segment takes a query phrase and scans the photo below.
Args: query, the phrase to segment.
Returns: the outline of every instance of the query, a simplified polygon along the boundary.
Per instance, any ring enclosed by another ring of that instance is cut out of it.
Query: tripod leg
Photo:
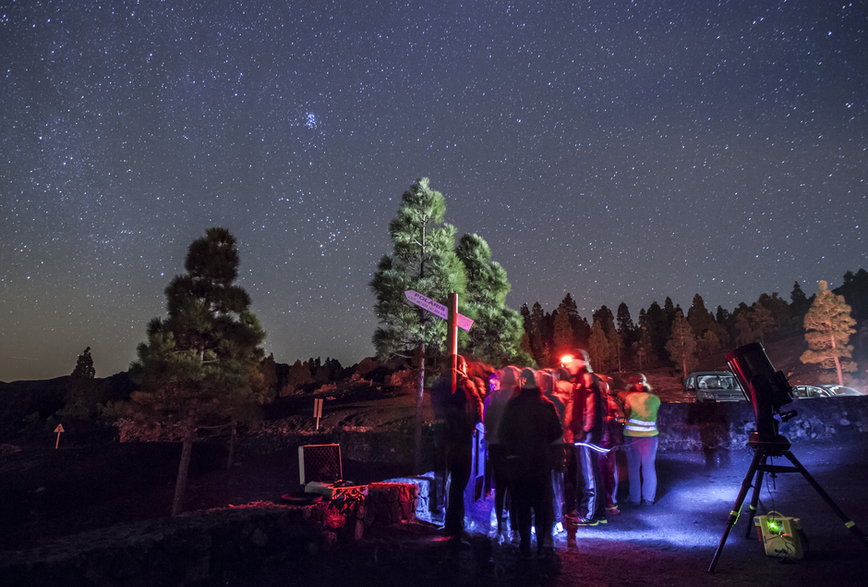
[[[727,525],[708,569],[708,573],[713,573],[729,534],[732,528],[737,521],[746,495],[751,485],[753,477],[756,472],[760,462],[764,460],[765,456],[761,451],[755,451],[753,459],[741,486],[738,496],[728,518]]]
[[[837,505],[797,459],[791,451],[784,451],[783,453],[808,482],[830,507],[834,512],[844,523],[845,528],[849,530],[861,541],[868,547],[868,538],[843,511]]]
[[[747,520],[745,534],[745,538],[750,538],[753,527],[753,521],[756,514],[757,510],[764,472],[763,468],[767,461],[767,455],[763,454],[757,468],[756,478],[750,503],[748,512],[749,516]]]

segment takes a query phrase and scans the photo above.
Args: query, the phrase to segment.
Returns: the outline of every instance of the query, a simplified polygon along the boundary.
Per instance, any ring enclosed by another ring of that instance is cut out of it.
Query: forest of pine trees
[[[718,306],[713,312],[707,308],[701,295],[696,294],[686,311],[667,297],[662,306],[655,301],[635,314],[622,301],[614,314],[606,304],[595,310],[589,320],[579,315],[574,297],[568,292],[555,310],[547,313],[538,302],[520,307],[525,326],[524,347],[541,368],[554,366],[561,354],[575,347],[586,348],[591,355],[595,369],[604,372],[669,368],[683,376],[692,369],[722,367],[724,352],[754,341],[767,342],[808,332],[809,342],[819,337],[805,320],[817,302],[817,294],[808,296],[796,281],[787,301],[777,293],[763,294],[751,304],[741,303],[731,311]],[[852,357],[864,357],[868,349],[858,334],[859,328],[868,329],[868,272],[862,269],[855,273],[849,270],[844,276],[843,284],[833,291],[850,310],[843,312],[853,335],[849,345]],[[839,365],[830,355],[824,364]],[[816,355],[806,355],[815,363]],[[850,365],[849,354],[843,358]]]

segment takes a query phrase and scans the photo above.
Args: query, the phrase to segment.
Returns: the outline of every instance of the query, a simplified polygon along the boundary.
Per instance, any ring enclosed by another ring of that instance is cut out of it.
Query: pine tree
[[[193,443],[209,430],[228,429],[234,434],[237,421],[250,421],[258,415],[258,406],[271,399],[273,391],[264,386],[259,366],[263,356],[261,344],[265,336],[250,308],[251,300],[245,289],[233,284],[237,276],[239,259],[235,238],[225,228],[209,228],[205,237],[196,240],[189,247],[185,262],[186,274],[175,277],[166,289],[168,318],[153,318],[147,329],[148,341],[138,346],[138,361],[132,365],[131,372],[141,388],[132,394],[124,412],[142,425],[155,426],[169,431],[172,437],[180,439],[182,447],[171,513],[177,515],[182,512]]]
[[[804,320],[805,336],[809,348],[800,356],[803,363],[815,363],[826,369],[835,369],[838,385],[844,385],[843,372],[854,371],[856,367],[852,359],[852,347],[848,343],[851,336],[855,331],[855,320],[852,316],[850,307],[841,296],[830,291],[826,281],[819,281],[819,290]]]
[[[761,341],[770,335],[774,333],[776,329],[776,325],[774,317],[769,309],[759,301],[753,303],[748,314],[748,319],[752,321],[756,333]]]
[[[560,303],[555,311],[553,321],[553,351],[556,359],[560,355],[570,352],[573,348],[585,346],[577,341],[581,328],[581,318],[579,317],[576,302],[568,292]],[[586,336],[584,340],[586,342]]]
[[[426,346],[442,346],[446,338],[446,323],[422,309],[407,303],[403,292],[413,290],[444,304],[451,293],[465,294],[465,270],[455,251],[455,227],[443,222],[445,211],[445,200],[442,194],[430,188],[428,178],[418,180],[403,194],[396,218],[390,224],[389,230],[394,246],[393,253],[382,258],[371,282],[371,286],[376,297],[375,312],[381,324],[374,334],[373,340],[378,357],[385,361],[397,355],[407,357],[425,350]]]
[[[376,329],[372,339],[379,359],[387,360],[395,356],[416,357],[417,373],[415,439],[415,456],[417,469],[421,458],[421,431],[426,359],[428,353],[435,357],[444,355],[447,332],[447,322],[407,302],[404,295],[405,290],[413,290],[445,305],[451,292],[459,294],[459,304],[466,288],[465,268],[455,251],[456,229],[443,221],[446,209],[444,195],[430,188],[428,177],[416,181],[402,196],[396,218],[390,224],[389,229],[394,248],[392,254],[383,256],[370,285],[377,299],[374,309],[381,326]]]
[[[83,421],[95,419],[97,415],[102,398],[100,392],[100,387],[95,381],[95,371],[90,347],[86,347],[82,353],[78,355],[75,367],[70,376],[66,386],[64,405],[57,413],[62,419]]]
[[[864,269],[860,268],[857,272],[847,271],[843,277],[843,282],[841,286],[835,289],[835,293],[843,296],[847,304],[850,305],[853,317],[859,325],[868,318],[868,272]]]
[[[697,293],[693,298],[692,304],[687,313],[687,319],[693,329],[696,336],[701,337],[705,332],[713,327],[714,320],[714,316],[706,309],[703,298]]]
[[[594,365],[602,371],[606,371],[610,369],[615,359],[615,356],[608,336],[601,320],[594,320],[591,327],[591,333],[588,345],[588,350]]]
[[[692,370],[695,364],[696,342],[696,338],[691,326],[680,310],[677,310],[673,321],[670,338],[666,345],[666,349],[672,361],[681,368],[683,378],[686,379],[688,372]]]
[[[606,338],[607,342],[607,349],[605,365],[608,369],[615,368],[621,372],[621,354],[623,350],[622,342],[615,326],[615,317],[609,308],[605,304],[592,313],[593,320],[593,324],[599,323]],[[602,364],[599,360],[595,359],[598,365]],[[592,337],[593,335],[593,325],[592,327]]]
[[[575,339],[575,346],[579,348],[587,348],[591,332],[591,327],[587,320],[584,317],[577,315],[573,327]]]
[[[802,289],[798,281],[795,281],[790,296],[790,308],[791,316],[797,319],[800,324],[803,322],[805,315],[810,307],[810,303],[806,295]]]
[[[635,358],[636,343],[638,336],[637,328],[633,321],[628,307],[625,302],[621,302],[618,307],[616,313],[616,331],[618,336],[619,360],[619,371],[622,371],[622,364],[632,364]]]
[[[720,351],[722,347],[722,345],[716,328],[712,328],[705,331],[702,336],[697,339],[697,353],[698,357],[707,357]]]
[[[536,301],[532,306],[527,324],[527,331],[533,358],[539,366],[544,366],[549,364],[550,353],[545,335],[545,314],[540,303]]]
[[[95,378],[95,370],[93,360],[91,354],[91,349],[88,345],[84,350],[77,358],[76,365],[71,375],[72,378],[77,379],[87,379],[91,380]]]
[[[609,336],[615,329],[615,321],[614,316],[611,311],[607,306],[604,305],[592,313],[593,322],[599,322],[607,336]]]
[[[769,324],[764,332],[764,336],[775,335],[773,334],[786,332],[788,326],[790,321],[791,311],[789,304],[779,296],[778,292],[773,292],[771,295],[764,293],[760,295],[755,305],[762,306],[768,313]]]
[[[636,350],[636,355],[640,372],[657,365],[656,354],[652,352],[652,345],[650,335],[647,326],[642,325],[646,322],[645,318],[644,309],[641,309],[639,318],[638,337],[636,343],[634,343]]]
[[[618,307],[616,313],[616,318],[617,330],[623,342],[624,348],[632,348],[638,337],[637,328],[631,316],[629,308],[625,302],[621,302]]]
[[[644,324],[640,320],[640,325],[646,328],[650,345],[649,352],[649,360],[654,364],[666,364],[668,361],[668,356],[666,352],[665,345],[669,338],[670,326],[665,312],[656,301],[651,303],[644,315]]]
[[[715,312],[715,321],[729,331],[733,317],[731,312],[718,305]]]
[[[462,305],[463,313],[475,320],[473,328],[467,335],[467,354],[478,360],[497,365],[510,364],[528,364],[532,359],[521,348],[521,339],[524,333],[524,326],[521,314],[506,305],[506,298],[511,288],[504,267],[492,260],[490,246],[480,235],[466,234],[460,239],[456,253],[466,269],[467,289]]]
[[[309,384],[313,383],[314,379],[311,375],[310,369],[307,363],[304,363],[298,358],[289,368],[287,376],[286,386],[287,392]]]
[[[758,341],[762,334],[757,330],[751,314],[751,309],[746,303],[741,302],[733,313],[733,320],[736,342],[739,346]]]
[[[556,356],[560,356],[567,353],[573,348],[574,344],[575,336],[569,314],[565,309],[559,306],[554,315],[553,349]]]

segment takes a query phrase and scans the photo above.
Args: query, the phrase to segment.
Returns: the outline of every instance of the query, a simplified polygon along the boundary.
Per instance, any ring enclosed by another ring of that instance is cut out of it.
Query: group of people
[[[658,437],[656,422],[660,402],[642,374],[631,375],[623,392],[611,389],[612,379],[593,372],[587,352],[579,349],[561,359],[559,368],[538,370],[509,366],[488,372],[484,391],[479,383],[480,373],[468,374],[466,361],[459,355],[455,389],[445,377],[431,389],[437,415],[443,423],[439,444],[449,479],[444,530],[457,543],[462,540],[464,512],[464,491],[471,474],[473,435],[478,422],[483,422],[488,456],[488,471],[493,491],[498,534],[504,534],[511,527],[518,532],[520,554],[532,557],[532,527],[536,532],[538,554],[545,555],[553,550],[552,534],[560,528],[562,522],[569,526],[598,526],[607,522],[608,516],[619,514],[617,452],[626,452],[630,504],[653,504],[656,499],[657,480],[655,466]]]

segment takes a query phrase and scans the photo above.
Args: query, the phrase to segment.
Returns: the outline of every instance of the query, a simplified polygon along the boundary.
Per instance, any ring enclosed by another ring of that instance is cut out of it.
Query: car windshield
[[[726,375],[702,375],[698,377],[698,387],[702,389],[737,389],[735,382],[734,377]]]
[[[852,387],[837,385],[824,385],[823,387],[831,392],[832,394],[841,396],[844,395],[863,395],[858,391]]]

